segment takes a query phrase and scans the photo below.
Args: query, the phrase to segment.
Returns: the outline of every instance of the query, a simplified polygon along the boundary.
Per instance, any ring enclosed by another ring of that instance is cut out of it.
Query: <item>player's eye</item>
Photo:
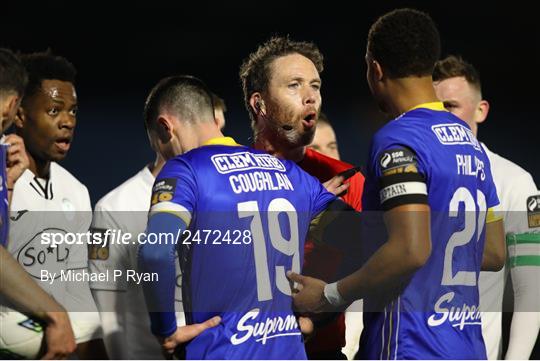
[[[322,85],[318,83],[314,83],[313,85],[312,83],[312,88],[318,91],[319,89],[320,91],[321,86]]]
[[[59,109],[57,108],[52,108],[47,111],[47,114],[51,116],[55,116],[59,113]]]
[[[443,104],[446,109],[452,109],[457,108],[457,104],[444,102]]]
[[[300,83],[298,82],[292,82],[294,83],[290,83],[288,86],[289,89],[297,89],[300,85]]]
[[[78,111],[78,108],[74,108],[70,110],[69,114],[72,116],[76,116]]]

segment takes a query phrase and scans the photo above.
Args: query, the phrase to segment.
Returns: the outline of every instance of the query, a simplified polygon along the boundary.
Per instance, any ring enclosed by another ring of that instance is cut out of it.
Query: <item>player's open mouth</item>
[[[317,115],[316,112],[309,112],[303,119],[302,123],[303,123],[304,128],[308,128],[307,129],[311,128],[315,126],[316,118]]]
[[[60,138],[55,141],[55,144],[58,149],[63,152],[67,152],[69,150],[71,142],[71,138],[70,137],[66,137],[64,138]]]

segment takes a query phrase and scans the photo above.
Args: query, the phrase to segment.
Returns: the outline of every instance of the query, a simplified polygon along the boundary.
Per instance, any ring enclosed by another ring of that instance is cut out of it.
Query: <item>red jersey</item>
[[[306,240],[304,262],[302,274],[321,279],[327,282],[335,282],[335,278],[342,256],[339,251],[329,246],[321,245],[315,245],[311,240]],[[305,344],[308,355],[319,352],[339,350],[345,345],[345,320],[343,312],[332,322],[317,329],[315,336]],[[305,157],[297,164],[305,171],[318,179],[322,184],[336,175],[353,167],[347,163],[324,155],[310,148],[306,148]],[[346,181],[350,186],[342,199],[357,211],[361,211],[361,202],[365,178],[359,171]]]

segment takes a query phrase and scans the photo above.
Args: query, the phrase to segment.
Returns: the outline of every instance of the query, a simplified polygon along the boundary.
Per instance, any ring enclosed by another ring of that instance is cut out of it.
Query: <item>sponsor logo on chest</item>
[[[255,321],[258,317],[260,312],[259,308],[255,308],[245,314],[238,322],[236,326],[237,332],[233,334],[230,340],[233,345],[237,346],[247,341],[252,338],[254,338],[255,342],[260,342],[264,345],[270,339],[278,337],[295,336],[301,335],[295,316],[291,314],[284,317],[278,316],[264,319],[259,321]]]
[[[439,124],[431,127],[432,130],[441,144],[446,145],[469,145],[473,147],[478,151],[482,152],[481,146],[479,142],[473,134],[471,130],[464,126],[459,124]]]

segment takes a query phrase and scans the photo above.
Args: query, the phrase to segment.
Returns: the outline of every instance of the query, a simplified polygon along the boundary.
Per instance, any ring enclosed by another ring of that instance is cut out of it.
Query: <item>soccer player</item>
[[[0,205],[1,209],[0,226],[0,296],[18,310],[38,318],[46,323],[45,332],[46,347],[43,358],[62,359],[74,352],[76,345],[68,315],[63,308],[38,286],[12,257],[6,249],[8,238],[8,191],[11,192],[13,184],[28,166],[28,158],[25,153],[24,144],[18,136],[13,134],[3,139],[3,143],[0,147],[0,170],[1,174],[0,191]],[[27,82],[27,74],[19,59],[8,49],[0,48],[0,122],[2,136],[7,128],[12,124]],[[2,332],[9,332],[10,325],[2,324]],[[6,174],[6,160],[10,166]],[[2,312],[14,312],[9,311],[2,307]]]
[[[313,140],[309,145],[309,148],[313,149],[318,152],[327,156],[334,159],[340,160],[340,157],[337,140],[335,132],[329,120],[326,115],[322,112],[320,112],[317,122],[317,124]]]
[[[367,79],[371,91],[380,108],[395,119],[377,132],[372,141],[363,203],[364,211],[383,212],[386,236],[371,233],[370,242],[381,240],[379,246],[359,270],[331,285],[309,277],[292,274],[290,278],[304,286],[294,297],[295,305],[302,311],[324,310],[331,305],[335,307],[364,297],[364,325],[359,352],[361,358],[426,359],[481,359],[487,357],[481,331],[477,281],[480,270],[499,270],[505,264],[504,232],[501,219],[493,212],[499,201],[491,176],[489,159],[467,124],[446,110],[436,96],[432,82],[432,72],[440,53],[440,42],[438,30],[429,15],[413,9],[398,9],[383,15],[370,28],[366,51]]]
[[[116,280],[111,277],[107,279],[97,279],[89,283],[100,314],[103,328],[104,339],[108,354],[114,359],[159,359],[163,357],[161,350],[151,333],[144,297],[141,286],[122,277]],[[104,234],[109,230],[131,235],[131,239],[136,240],[138,235],[145,232],[152,187],[156,176],[162,168],[165,162],[157,152],[155,161],[145,166],[142,170],[100,199],[96,205],[92,224],[93,232]],[[124,276],[128,271],[137,270],[137,244],[126,244],[109,242],[105,244],[96,244],[89,247],[90,271],[95,274],[121,272]],[[181,311],[180,275],[177,268],[176,309]],[[179,311],[177,318],[179,327],[184,324],[183,314]]]
[[[232,138],[224,137],[214,121],[211,97],[204,84],[192,77],[166,77],[156,85],[147,99],[144,113],[148,131],[158,143],[164,158],[169,159],[155,181],[147,232],[148,241],[139,248],[140,270],[147,273],[157,273],[159,281],[143,283],[145,297],[151,313],[152,332],[160,338],[165,349],[172,353],[182,335],[174,317],[174,245],[171,241],[159,244],[150,240],[162,235],[182,233],[185,237],[179,240],[178,251],[183,276],[182,287],[184,308],[188,324],[205,321],[218,314],[222,320],[218,327],[208,329],[186,346],[186,358],[235,359],[302,359],[306,357],[299,327],[292,309],[290,285],[284,272],[291,267],[299,272],[303,253],[303,243],[312,219],[336,200],[317,180],[301,170],[294,162],[278,159],[266,153],[237,144]]]
[[[529,359],[540,328],[540,310],[537,305],[540,294],[540,253],[534,245],[540,243],[540,222],[535,222],[528,217],[535,209],[529,210],[527,204],[538,197],[537,188],[531,175],[516,164],[490,150],[482,143],[483,148],[490,160],[493,176],[504,217],[509,260],[514,288],[515,306],[516,311],[513,316],[507,358],[512,359]],[[457,56],[450,55],[436,64],[433,75],[436,94],[448,110],[466,122],[476,137],[479,124],[485,122],[489,109],[489,102],[482,97],[480,76],[474,66]],[[497,272],[481,272],[479,281],[480,303],[482,314],[482,330],[489,359],[500,359],[502,355],[502,312],[505,277],[505,269]],[[524,258],[529,262],[521,262]]]
[[[69,311],[78,346],[77,353],[80,357],[102,358],[106,356],[102,340],[99,316],[88,285],[88,255],[86,243],[62,242],[55,247],[51,244],[47,244],[45,235],[80,234],[88,231],[91,221],[90,199],[87,188],[57,162],[65,158],[70,148],[76,123],[77,99],[75,88],[75,67],[64,58],[46,52],[23,55],[22,62],[30,76],[15,123],[17,134],[23,138],[30,163],[29,167],[16,182],[12,197],[11,210],[16,215],[11,218],[8,249],[31,276],[41,281],[40,285],[54,297]]]
[[[162,357],[161,351],[151,334],[144,297],[140,285],[133,282],[125,282],[125,277],[119,283],[111,278],[107,280],[91,282],[90,286],[100,312],[108,354],[114,359],[157,359]],[[93,230],[102,233],[108,230],[117,230],[131,234],[132,239],[136,239],[137,235],[145,231],[153,182],[165,163],[156,140],[154,131],[148,133],[150,143],[156,153],[155,161],[145,166],[142,170],[106,195],[96,204],[93,221]],[[90,270],[94,273],[121,271],[125,274],[129,270],[137,270],[137,244],[129,244],[109,243],[104,251],[101,243],[90,247]],[[224,101],[212,92],[212,99],[214,106],[214,116],[217,126],[222,129],[225,123],[224,113],[226,109]],[[176,263],[177,285],[175,295],[178,327],[186,324],[182,311],[179,263]]]
[[[293,41],[285,37],[274,37],[264,43],[254,52],[249,55],[241,66],[240,73],[243,89],[245,105],[251,118],[251,125],[254,132],[254,147],[281,158],[296,162],[301,168],[317,178],[322,182],[326,182],[340,173],[353,168],[350,164],[331,158],[307,147],[313,140],[322,101],[320,92],[321,82],[320,74],[323,70],[323,56],[314,43]],[[334,321],[323,320],[316,325],[315,335],[306,344],[309,359],[344,359],[341,349],[345,344],[345,323],[343,314],[337,314]],[[305,244],[304,273],[329,281],[334,281],[343,255],[335,249],[323,244],[315,244],[308,240]],[[364,178],[360,173],[356,173],[337,189],[338,193],[346,190],[343,200],[356,210],[360,210]]]

